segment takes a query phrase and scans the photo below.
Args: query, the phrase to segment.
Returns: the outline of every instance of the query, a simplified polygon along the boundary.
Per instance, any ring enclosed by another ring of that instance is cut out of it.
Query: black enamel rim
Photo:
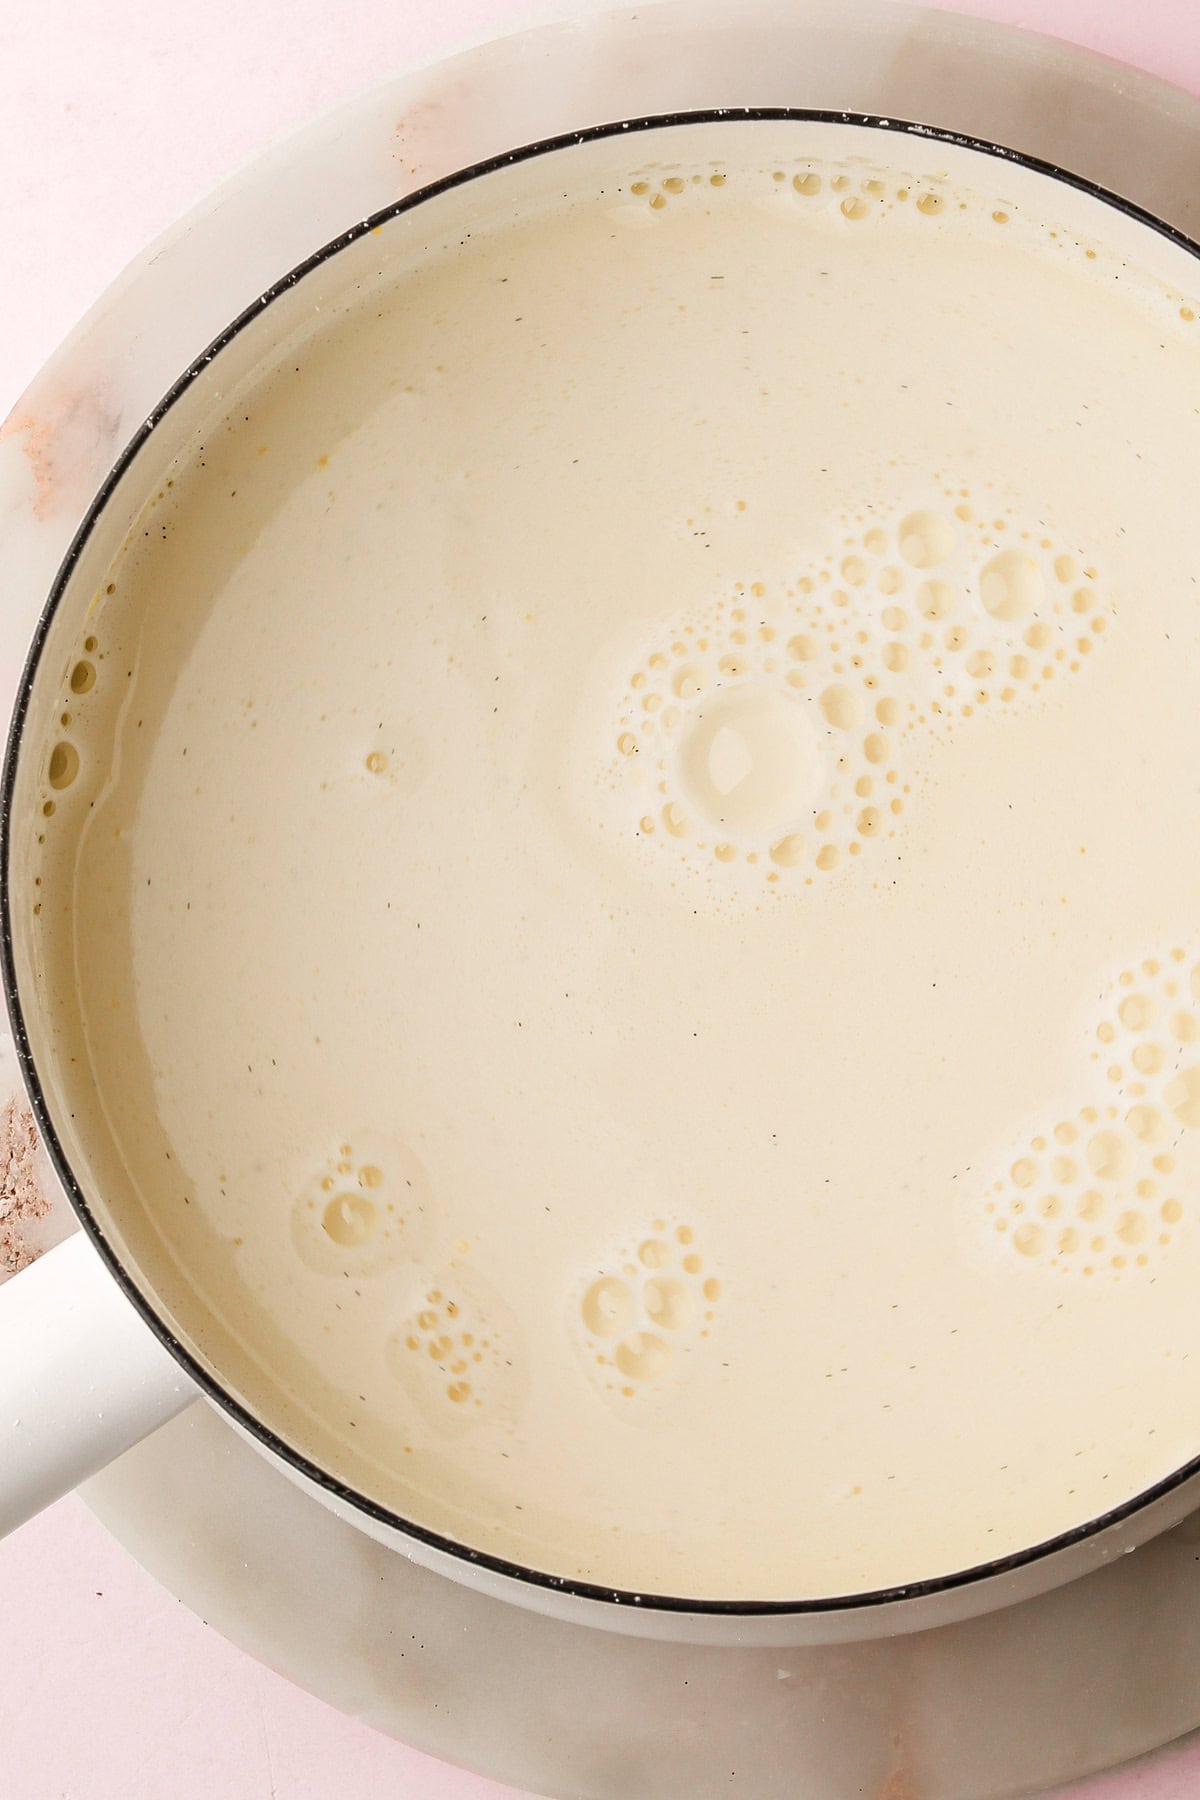
[[[36,1120],[56,1171],[82,1225],[130,1303],[207,1398],[262,1447],[329,1496],[379,1524],[467,1566],[482,1569],[528,1587],[648,1613],[705,1615],[730,1619],[788,1615],[814,1617],[856,1611],[878,1611],[899,1602],[931,1599],[1029,1566],[1125,1522],[1200,1475],[1200,1454],[1131,1500],[1032,1547],[966,1569],[901,1586],[812,1600],[709,1600],[612,1589],[530,1568],[473,1548],[413,1522],[352,1489],[295,1450],[233,1396],[181,1344],[130,1276],[103,1232],[68,1163],[51,1118],[30,1045],[16,979],[10,877],[13,796],[23,731],[50,626],[81,554],[116,487],[157,426],[208,365],[262,311],[313,271],[375,228],[445,192],[512,165],[594,141],[668,127],[746,121],[786,121],[859,127],[934,140],[1008,162],[1085,194],[1155,232],[1200,261],[1200,244],[1139,206],[1052,163],[967,135],[890,117],[811,108],[751,107],[662,114],[604,124],[525,145],[446,176],[362,220],[305,259],[250,304],[179,377],[121,454],[93,500],[62,561],[37,626],[24,669],[7,741],[0,790],[0,973],[20,1067]]]

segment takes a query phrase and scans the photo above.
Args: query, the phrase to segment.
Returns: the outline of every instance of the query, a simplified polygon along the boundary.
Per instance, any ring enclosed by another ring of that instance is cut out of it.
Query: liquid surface
[[[610,1586],[713,1597],[789,1598],[865,1590],[961,1569],[1046,1539],[1125,1500],[1200,1450],[1200,859],[1196,858],[1200,645],[1193,483],[1200,456],[1200,332],[1190,300],[1057,223],[1064,192],[1046,181],[1044,211],[868,162],[824,162],[781,128],[725,127],[622,144],[608,179],[521,219],[519,169],[501,175],[490,224],[416,260],[378,234],[372,283],[208,418],[109,568],[65,675],[44,757],[37,918],[81,1140],[121,1239],[172,1295],[181,1330],[285,1436],[400,1513],[487,1551]]]

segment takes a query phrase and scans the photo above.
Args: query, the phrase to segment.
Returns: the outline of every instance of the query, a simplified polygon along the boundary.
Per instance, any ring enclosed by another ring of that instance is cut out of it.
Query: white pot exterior
[[[1064,64],[1047,45],[1030,60],[1030,79],[1016,92],[1008,78],[1006,34],[888,4],[812,4],[801,27],[789,5],[723,6],[665,0],[632,12],[587,12],[402,77],[332,115],[237,176],[137,261],[90,313],[0,428],[0,514],[10,595],[0,660],[0,698],[15,693],[19,661],[75,527],[118,455],[181,372],[232,319],[317,246],[432,180],[518,146],[608,120],[739,105],[839,108],[922,120],[1051,158],[1158,210],[1183,229],[1200,230],[1200,201],[1189,178],[1195,107],[1141,77],[1096,73],[1093,111],[1052,105]],[[661,1610],[637,1599],[621,1605],[519,1580],[426,1542],[327,1491],[267,1448],[264,1453],[304,1489],[374,1539],[437,1572],[540,1613],[637,1635],[687,1642],[774,1645],[837,1642],[918,1630],[1019,1601],[1118,1556],[1187,1515],[1198,1498],[1193,1480],[1111,1527],[1006,1572],[865,1608],[849,1606],[763,1616]],[[105,1378],[114,1397],[126,1368],[146,1404],[107,1405],[104,1430],[93,1419],[56,1475],[60,1486],[79,1478],[184,1402],[190,1389],[142,1329],[98,1297],[86,1320],[89,1340],[110,1347]],[[935,139],[908,141],[907,160],[935,166],[945,152]],[[47,1497],[54,1483],[31,1469],[19,1510]],[[1096,127],[1118,103],[1126,129],[1108,139]],[[27,1287],[21,1330],[45,1309]],[[1145,228],[1107,218],[1106,230],[1142,239]],[[1005,174],[1009,186],[1042,179],[1015,167]],[[1073,194],[1069,203],[1087,212],[1099,203]],[[4,1299],[16,1321],[15,1287]],[[1162,246],[1167,261],[1186,253]]]

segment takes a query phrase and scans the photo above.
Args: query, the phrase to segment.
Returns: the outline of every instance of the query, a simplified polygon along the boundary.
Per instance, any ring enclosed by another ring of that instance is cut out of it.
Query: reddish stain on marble
[[[46,421],[40,421],[30,412],[13,411],[0,425],[0,437],[20,436],[24,438],[23,449],[36,483],[35,517],[45,519],[53,509],[54,481],[51,425]]]
[[[443,101],[417,101],[395,125],[396,157],[406,178],[404,192],[411,191],[412,186],[445,170],[435,170],[433,152],[437,135],[436,127],[444,124],[445,107]]]
[[[894,1738],[892,1768],[871,1800],[923,1800],[913,1772],[909,1745],[902,1732]]]
[[[879,1790],[874,1800],[921,1800],[921,1796],[912,1784],[911,1774],[903,1768],[896,1768],[887,1778],[883,1787]]]
[[[97,388],[87,387],[65,389],[52,386],[39,390],[36,400],[21,402],[0,426],[0,437],[17,440],[35,480],[34,515],[38,520],[83,508],[113,461],[122,433],[121,411],[106,407]]]
[[[0,1111],[0,1274],[15,1274],[34,1260],[38,1253],[29,1240],[29,1229],[49,1213],[50,1205],[40,1186],[35,1161],[39,1138],[32,1114],[24,1100],[9,1099]]]

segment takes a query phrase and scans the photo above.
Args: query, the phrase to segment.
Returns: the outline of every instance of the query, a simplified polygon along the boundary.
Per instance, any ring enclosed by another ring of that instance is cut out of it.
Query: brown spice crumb
[[[34,1260],[40,1251],[29,1242],[29,1227],[49,1214],[50,1206],[40,1186],[35,1160],[39,1139],[32,1113],[23,1098],[10,1098],[0,1110],[0,1275],[16,1274]]]

